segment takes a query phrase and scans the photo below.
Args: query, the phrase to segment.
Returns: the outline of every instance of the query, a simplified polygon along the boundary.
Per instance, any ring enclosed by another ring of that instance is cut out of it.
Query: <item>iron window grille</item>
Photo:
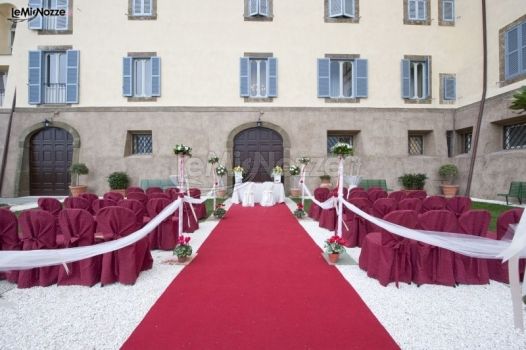
[[[409,136],[408,145],[408,149],[409,155],[423,155],[424,151],[424,144],[423,135],[411,135]]]
[[[330,154],[331,152],[331,148],[336,144],[339,142],[347,143],[351,145],[352,147],[353,143],[353,136],[351,135],[333,134],[329,133],[327,136],[327,153]]]
[[[132,137],[132,154],[139,155],[148,154],[152,154],[152,134],[133,134]]]
[[[526,149],[526,122],[524,123],[509,125],[504,127],[504,150],[521,149]]]

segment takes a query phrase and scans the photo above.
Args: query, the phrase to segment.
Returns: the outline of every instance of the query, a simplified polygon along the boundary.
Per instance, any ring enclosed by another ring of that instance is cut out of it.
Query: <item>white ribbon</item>
[[[337,198],[331,196],[331,197],[324,202],[323,203],[318,201],[311,193],[307,186],[303,182],[302,186],[307,195],[308,199],[309,197],[313,203],[317,205],[322,209],[331,209],[335,207],[335,204],[337,200]]]

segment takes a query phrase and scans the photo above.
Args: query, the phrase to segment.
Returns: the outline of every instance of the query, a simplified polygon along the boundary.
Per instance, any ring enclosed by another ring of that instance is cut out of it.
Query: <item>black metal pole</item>
[[[12,105],[9,117],[6,134],[3,154],[2,159],[2,166],[0,170],[0,195],[1,197],[4,180],[4,179],[7,157],[9,146],[11,131],[12,121],[16,104],[16,90],[15,88]]]

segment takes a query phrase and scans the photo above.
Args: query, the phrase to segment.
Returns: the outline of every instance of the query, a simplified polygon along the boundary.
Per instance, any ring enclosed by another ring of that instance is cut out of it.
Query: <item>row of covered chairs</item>
[[[359,260],[359,267],[366,271],[368,276],[376,279],[384,286],[392,282],[413,282],[419,285],[426,284],[438,284],[452,286],[459,284],[488,284],[490,279],[501,282],[508,283],[508,265],[498,260],[488,260],[468,257],[445,249],[393,235],[384,229],[366,234]],[[518,223],[524,209],[512,209],[501,214],[498,219],[496,238],[487,232],[491,217],[490,213],[484,210],[468,210],[458,217],[450,211],[444,210],[436,210],[419,214],[415,211],[409,210],[399,210],[393,211],[384,216],[384,220],[409,228],[440,232],[454,232],[492,238],[502,239],[510,224]],[[525,262],[521,259],[520,268],[522,280],[525,268]]]

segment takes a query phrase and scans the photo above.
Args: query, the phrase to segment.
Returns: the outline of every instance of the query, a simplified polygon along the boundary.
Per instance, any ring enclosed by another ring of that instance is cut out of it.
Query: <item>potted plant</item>
[[[173,254],[177,256],[179,262],[182,263],[186,261],[192,255],[193,251],[191,246],[189,245],[190,237],[186,237],[182,235],[180,236],[179,236],[177,244],[174,250]]]
[[[71,165],[70,170],[71,175],[75,175],[74,180],[75,178],[74,185],[73,184],[69,186],[71,193],[72,197],[77,197],[82,193],[86,192],[87,190],[87,186],[85,185],[80,185],[79,183],[79,179],[81,175],[86,175],[90,172],[89,171],[88,167],[83,163],[75,163]]]
[[[302,203],[301,202],[297,204],[297,208],[294,212],[294,214],[298,219],[302,219],[305,215],[304,207]]]
[[[108,183],[111,190],[123,194],[125,197],[126,193],[126,189],[128,188],[129,182],[129,178],[126,172],[114,172],[108,176]]]
[[[283,171],[282,167],[278,165],[274,167],[272,171],[272,175],[274,179],[274,183],[281,183],[281,179]]]
[[[243,175],[245,171],[241,166],[237,166],[233,168],[233,172],[235,177],[235,184],[241,184],[243,180]]]
[[[225,216],[226,212],[226,211],[224,208],[224,204],[217,204],[215,209],[213,213],[214,217],[220,219],[221,219]]]
[[[321,176],[320,177],[321,182],[320,187],[330,188],[331,186],[331,176],[326,174],[325,174]]]
[[[219,185],[217,189],[216,190],[216,195],[221,198],[224,198],[226,194],[226,190],[223,185],[223,176],[227,175],[227,168],[223,165],[218,165],[215,170],[216,174],[219,178]]]
[[[399,177],[399,181],[405,189],[410,191],[413,190],[423,190],[425,185],[425,182],[427,178],[427,175],[421,173],[417,173],[415,174],[405,174]]]
[[[341,253],[345,252],[345,247],[346,241],[338,236],[334,235],[325,241],[325,249],[331,263],[336,263],[339,259]]]
[[[301,194],[301,189],[297,187],[298,183],[297,178],[301,171],[300,169],[301,168],[296,165],[290,165],[289,168],[289,173],[292,177],[291,185],[290,194],[293,197],[299,197]]]
[[[452,164],[444,164],[439,169],[439,175],[445,180],[441,186],[443,194],[447,198],[451,198],[455,196],[458,192],[459,186],[453,184],[454,179],[458,176],[458,169],[456,165]]]

